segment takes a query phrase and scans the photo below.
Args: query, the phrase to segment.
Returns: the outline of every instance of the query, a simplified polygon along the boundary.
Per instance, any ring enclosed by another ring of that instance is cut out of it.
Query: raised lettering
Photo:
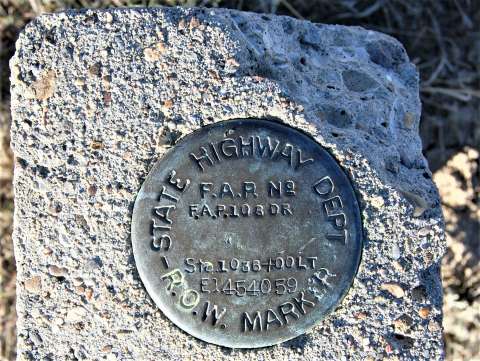
[[[302,153],[301,149],[297,149],[298,160],[297,164],[295,168],[296,170],[303,166],[304,166],[310,163],[313,163],[314,161],[312,158],[302,159]]]
[[[234,139],[230,138],[226,138],[220,142],[220,150],[224,157],[229,158],[234,157],[238,157],[238,150],[235,143]]]
[[[267,137],[263,138],[264,141],[262,145],[261,137],[257,136],[256,135],[257,145],[257,150],[260,157],[270,158],[273,159],[278,147],[280,142],[279,141],[275,139],[275,144],[273,147],[271,138],[267,136]]]
[[[162,262],[164,266],[164,267],[168,269],[169,268],[169,264],[168,260],[166,256],[161,256]]]
[[[158,238],[154,237],[152,241],[152,249],[156,251],[160,250],[162,249],[166,251],[169,250],[172,241],[170,236],[165,234],[163,234]]]
[[[335,215],[339,213],[343,207],[342,201],[340,197],[338,195],[324,201],[323,204],[325,212],[328,216],[330,216]]]
[[[158,201],[162,201],[160,200],[165,199],[175,202],[178,202],[178,198],[174,196],[167,193],[166,191],[166,187],[164,186],[162,186],[162,188],[160,192],[159,193]]]
[[[198,204],[193,204],[189,205],[189,215],[190,217],[194,217],[194,216],[198,209]]]
[[[176,188],[178,191],[183,192],[187,189],[190,183],[190,179],[185,179],[182,183],[182,180],[178,178],[175,178],[176,174],[176,170],[171,170],[168,177],[167,178],[168,183]]]
[[[284,147],[284,148],[280,154],[280,155],[288,161],[290,166],[293,166],[293,159],[292,155],[293,151],[293,147],[291,144],[287,143],[286,143]]]
[[[161,224],[157,222],[156,218],[152,218],[151,227],[152,225],[152,234],[154,234],[154,231],[157,230],[162,230],[167,231],[171,229],[171,226],[169,225],[164,225],[166,224],[162,222]]]
[[[283,326],[283,323],[273,309],[268,309],[266,312],[266,318],[265,325],[265,329],[268,330],[271,324],[275,323],[279,325],[277,326]]]
[[[269,197],[275,197],[280,198],[281,196],[281,192],[282,188],[281,185],[282,185],[280,181],[278,181],[276,185],[273,181],[269,181],[267,188],[268,188],[268,193]]]
[[[285,182],[284,191],[285,195],[288,196],[294,196],[295,194],[295,185],[294,181],[290,180],[289,180]]]
[[[200,195],[202,199],[205,198],[205,195],[210,192],[211,192],[213,185],[212,183],[202,182],[199,185],[200,191]]]
[[[288,316],[289,316],[294,319],[298,319],[299,315],[295,312],[295,307],[293,303],[291,302],[285,302],[279,306],[279,311],[283,317],[284,319],[285,324],[289,324]]]
[[[261,315],[259,311],[258,311],[254,314],[253,321],[252,319],[248,313],[249,312],[245,312],[242,314],[243,324],[243,332],[252,331],[256,329],[259,331],[263,331],[262,323],[262,319]]]
[[[170,291],[175,287],[179,287],[183,285],[184,281],[184,276],[182,272],[178,269],[175,269],[170,272],[166,274],[161,277],[162,280],[166,280],[169,282],[168,283],[165,290]]]
[[[315,304],[314,302],[307,299],[303,296],[305,295],[303,291],[300,293],[298,298],[294,297],[292,301],[296,304],[295,305],[301,314],[305,315],[306,313],[304,306],[307,306],[312,308],[316,305]]]
[[[223,197],[228,196],[232,198],[232,199],[234,198],[234,194],[231,187],[229,183],[223,183],[220,189],[219,196],[221,198],[225,198]]]
[[[206,204],[204,205],[203,206],[201,210],[200,215],[203,216],[207,215],[211,217],[212,215],[213,217],[213,215],[208,205]]]
[[[193,152],[189,154],[191,158],[198,166],[202,172],[204,171],[204,167],[202,163],[202,161],[204,161],[211,165],[213,165],[213,161],[212,160],[209,156],[206,148],[204,147],[200,147],[200,149],[203,154],[202,154],[198,156],[193,153]]]
[[[220,319],[225,315],[227,309],[223,308],[219,313],[218,308],[218,306],[216,305],[211,306],[210,302],[206,300],[202,319],[202,321],[207,322],[205,321],[210,320],[210,322],[214,327]]]
[[[218,161],[220,161],[220,158],[217,150],[214,144],[213,143],[209,143],[211,149],[215,159]]]
[[[243,198],[247,199],[247,195],[250,194],[255,198],[258,196],[256,192],[256,186],[254,182],[243,182],[243,190],[242,188],[243,194]]]
[[[286,203],[285,203],[281,205],[281,214],[285,216],[289,215],[293,215],[293,213],[290,207],[290,204]]]
[[[334,184],[332,180],[329,176],[325,176],[316,182],[313,186],[314,191],[321,196],[326,196],[332,193],[334,189]]]
[[[154,207],[155,213],[157,217],[165,223],[168,224],[172,224],[172,220],[169,218],[169,214],[171,211],[171,210],[176,208],[175,205],[167,205],[165,206],[160,206]]]
[[[187,268],[185,268],[185,271],[189,273],[193,273],[195,271],[195,267],[194,260],[193,258],[186,258],[185,261],[184,261]]]
[[[248,142],[247,143],[241,135],[238,140],[238,146],[240,150],[239,154],[243,157],[251,157],[253,156],[254,148],[254,138],[255,137],[251,136],[248,138]]]
[[[346,244],[348,240],[348,233],[346,229],[342,230],[344,231],[340,231],[340,232],[335,234],[331,233],[332,232],[327,233],[326,237],[328,240],[342,242],[340,243]]]
[[[180,305],[185,308],[187,309],[191,309],[193,308],[199,303],[200,299],[200,295],[197,291],[190,289],[186,289],[182,294],[180,297]]]

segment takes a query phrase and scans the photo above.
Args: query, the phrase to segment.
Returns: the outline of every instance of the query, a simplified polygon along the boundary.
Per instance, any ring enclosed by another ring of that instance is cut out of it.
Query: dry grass
[[[461,304],[462,314],[470,315],[480,309],[480,282],[472,282],[472,264],[480,262],[479,217],[479,157],[470,157],[468,165],[456,166],[459,154],[471,154],[480,148],[480,0],[0,0],[0,360],[14,358],[14,280],[16,280],[10,234],[12,205],[11,182],[11,158],[7,145],[8,143],[9,112],[8,60],[14,52],[14,42],[20,29],[35,15],[69,8],[119,7],[119,6],[157,6],[158,5],[229,7],[243,10],[290,15],[316,22],[357,25],[391,34],[405,45],[412,60],[420,68],[422,83],[423,118],[420,128],[425,152],[433,171],[438,170],[439,177],[451,179],[450,173],[459,179],[458,182],[442,182],[440,192],[444,195],[452,191],[470,188],[469,197],[464,204],[449,205],[444,201],[449,233],[450,256],[444,262],[446,302],[445,307],[447,352],[450,360],[466,360],[480,359],[480,321],[475,324],[457,317],[452,312],[457,312]],[[446,163],[450,159],[457,159],[454,163]],[[458,262],[458,259],[468,259],[468,262]],[[465,174],[465,169],[475,169]]]

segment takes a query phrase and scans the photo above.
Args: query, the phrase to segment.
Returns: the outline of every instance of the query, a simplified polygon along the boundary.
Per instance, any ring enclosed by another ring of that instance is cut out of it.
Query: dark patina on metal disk
[[[290,127],[268,120],[242,119],[222,122],[204,127],[181,140],[158,161],[148,175],[136,199],[132,223],[132,240],[136,265],[147,291],[166,316],[183,330],[202,340],[227,347],[248,348],[268,346],[291,339],[307,331],[335,309],[350,287],[358,267],[362,248],[360,215],[356,197],[349,179],[331,155],[310,137]]]

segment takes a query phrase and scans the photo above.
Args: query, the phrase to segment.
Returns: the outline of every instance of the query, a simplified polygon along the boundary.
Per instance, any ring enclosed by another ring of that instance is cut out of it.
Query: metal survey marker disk
[[[252,348],[277,344],[302,334],[319,322],[339,304],[351,285],[360,261],[362,242],[361,220],[356,197],[349,179],[331,155],[310,137],[292,128],[273,121],[242,119],[222,122],[204,127],[181,140],[158,161],[148,175],[136,199],[132,222],[132,244],[137,268],[148,293],[167,317],[183,330],[202,340],[227,347]]]

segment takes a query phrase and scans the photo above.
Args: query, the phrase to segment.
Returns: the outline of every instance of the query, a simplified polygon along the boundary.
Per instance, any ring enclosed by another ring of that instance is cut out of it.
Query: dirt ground
[[[57,11],[69,8],[167,5],[225,7],[261,12],[283,14],[316,22],[359,25],[395,36],[405,45],[412,60],[417,66],[421,75],[421,92],[423,107],[421,130],[425,154],[434,173],[434,179],[440,191],[446,221],[448,252],[443,261],[442,271],[445,295],[444,304],[444,322],[447,360],[480,360],[480,122],[480,1],[474,0],[232,0],[142,0],[0,0],[0,361],[15,359],[15,264],[11,240],[13,199],[11,186],[12,176],[12,157],[9,147],[9,78],[8,61],[14,50],[14,42],[25,23],[40,13]]]

